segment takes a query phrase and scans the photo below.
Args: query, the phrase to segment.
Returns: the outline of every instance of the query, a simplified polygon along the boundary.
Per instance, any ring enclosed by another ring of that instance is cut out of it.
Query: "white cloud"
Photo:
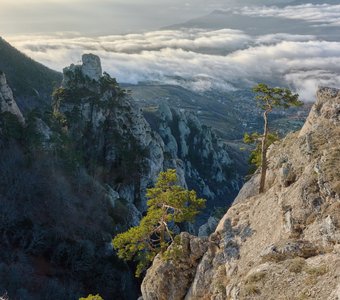
[[[179,30],[157,31],[140,34],[105,36],[99,38],[54,36],[21,36],[7,38],[11,43],[31,57],[55,69],[60,70],[71,63],[77,63],[83,53],[90,52],[97,54],[101,57],[104,69],[121,82],[158,81],[165,83],[180,84],[191,89],[199,91],[215,88],[226,90],[231,90],[244,86],[250,86],[258,82],[265,82],[286,85],[298,91],[305,101],[313,101],[315,90],[318,84],[340,86],[340,42],[319,41],[314,36],[308,36],[281,34],[275,34],[256,37],[251,37],[240,31],[224,29],[215,31],[193,30],[177,31]]]
[[[317,23],[325,25],[340,26],[340,5],[318,4],[307,4],[303,5],[287,6],[283,8],[272,6],[264,6],[260,7],[256,6],[250,7],[244,7],[235,11],[235,13],[251,16],[274,17],[278,17],[291,19],[304,20],[310,22]]]

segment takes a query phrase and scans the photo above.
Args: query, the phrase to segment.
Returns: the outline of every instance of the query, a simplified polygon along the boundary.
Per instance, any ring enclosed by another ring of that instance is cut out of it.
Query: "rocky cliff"
[[[188,110],[171,107],[165,101],[161,101],[153,112],[148,111],[144,111],[144,115],[154,131],[158,132],[164,143],[164,151],[165,161],[180,161],[184,174],[185,180],[190,189],[195,189],[199,195],[207,199],[207,205],[210,211],[215,207],[225,207],[231,204],[232,199],[236,196],[243,183],[242,172],[234,159],[232,158],[233,150],[229,147],[216,135],[212,129],[202,123],[194,113]]]
[[[12,91],[10,87],[8,86],[5,74],[1,71],[0,72],[0,113],[8,112],[16,116],[21,123],[24,123],[24,118],[20,110],[17,105],[16,101],[14,100]]]
[[[78,150],[84,157],[89,169],[109,185],[132,207],[135,213],[144,211],[146,202],[145,195],[146,188],[154,183],[158,173],[163,169],[176,168],[182,185],[191,189],[197,190],[198,194],[208,200],[208,206],[211,210],[215,206],[227,206],[232,198],[236,195],[242,182],[242,177],[235,171],[236,167],[229,155],[230,149],[215,135],[211,129],[203,125],[193,113],[171,108],[165,103],[161,103],[154,114],[143,114],[128,93],[120,88],[115,80],[107,74],[102,75],[102,71],[99,57],[89,54],[84,54],[82,65],[72,65],[64,69],[64,77],[62,85],[54,94],[54,113],[62,122],[64,127],[75,142]],[[138,215],[130,219],[134,221],[133,226],[138,222]],[[230,196],[226,200],[225,195]]]
[[[137,206],[141,213],[145,207],[145,192],[147,187],[152,185],[159,172],[163,169],[164,155],[164,144],[159,135],[153,132],[141,113],[140,109],[135,106],[126,92],[119,87],[116,81],[107,74],[102,75],[100,60],[96,55],[86,54],[82,56],[83,65],[72,65],[63,70],[64,78],[61,87],[54,93],[53,100],[54,114],[60,121],[65,131],[72,141],[90,173],[100,181],[109,185],[115,192],[119,198],[123,199],[134,213],[130,219],[133,226],[139,222]]]
[[[228,194],[236,193],[240,178],[233,170],[234,165],[227,148],[209,128],[203,126],[193,114],[160,106],[154,119],[148,122],[127,91],[123,90],[114,79],[102,71],[99,56],[84,54],[80,65],[72,65],[64,69],[62,85],[53,93],[53,108],[35,110],[22,114],[2,73],[0,79],[0,212],[0,295],[7,292],[11,299],[77,299],[91,293],[98,293],[105,299],[135,299],[137,295],[137,283],[133,276],[133,267],[118,260],[112,247],[112,236],[138,223],[146,207],[145,190],[154,183],[159,172],[168,168],[176,168],[182,186],[198,189],[199,193],[208,198],[210,207],[222,205],[219,187]],[[214,222],[210,222],[204,234],[215,228]]]
[[[259,195],[256,193],[259,179],[258,171],[244,186],[232,206],[221,220],[215,232],[208,238],[198,238],[182,232],[179,245],[180,253],[172,260],[164,261],[158,256],[147,273],[142,285],[143,300],[164,299],[287,299],[322,299],[335,300],[340,299],[340,148],[340,90],[328,88],[320,88],[317,93],[318,100],[313,107],[307,120],[300,132],[290,134],[272,146],[269,152],[269,167],[265,192]]]

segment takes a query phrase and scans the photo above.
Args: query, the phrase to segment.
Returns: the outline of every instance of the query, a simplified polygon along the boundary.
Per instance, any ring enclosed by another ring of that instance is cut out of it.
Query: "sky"
[[[235,6],[253,5],[256,4],[262,5],[270,3],[288,3],[293,0],[180,0],[0,0],[0,35],[63,32],[67,31],[72,32],[77,32],[83,35],[90,35],[137,32],[156,29],[165,26],[186,21],[191,18],[197,17],[210,12],[215,9],[228,8]]]
[[[73,63],[78,63],[82,54],[91,52],[100,56],[104,70],[121,82],[136,84],[142,81],[150,81],[171,84],[178,84],[194,91],[201,92],[216,89],[227,92],[254,85],[258,82],[274,83],[289,87],[300,94],[303,101],[314,101],[316,88],[320,85],[340,87],[340,41],[323,39],[318,34],[320,28],[332,29],[340,32],[340,5],[323,5],[307,4],[288,6],[265,6],[265,1],[209,1],[209,6],[200,0],[187,1],[149,0],[104,0],[100,1],[84,0],[79,1],[49,0],[1,0],[0,27],[4,32],[3,37],[14,46],[34,59],[58,71]],[[283,33],[279,27],[274,34],[262,34],[252,35],[244,31],[227,28],[216,29],[200,28],[180,28],[164,30],[158,29],[163,26],[187,21],[191,17],[201,16],[215,9],[228,9],[234,14],[251,18],[255,16],[302,21],[313,29],[306,34]],[[23,9],[19,3],[31,3]],[[10,19],[10,14],[16,15],[14,19]]]

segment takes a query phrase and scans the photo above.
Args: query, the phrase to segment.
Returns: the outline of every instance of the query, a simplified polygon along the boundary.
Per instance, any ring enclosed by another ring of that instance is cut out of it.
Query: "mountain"
[[[262,118],[260,109],[254,103],[254,95],[250,89],[242,89],[235,91],[227,91],[213,90],[202,93],[195,92],[180,86],[145,83],[140,83],[137,85],[123,85],[129,90],[134,100],[143,110],[147,114],[155,110],[160,104],[165,103],[170,107],[191,112],[197,115],[198,119],[205,125],[210,127],[225,141],[232,147],[236,141],[237,152],[239,152],[240,143],[238,143],[243,137],[244,132],[262,131]],[[306,103],[302,108],[285,110],[277,112],[273,112],[270,117],[272,130],[277,131],[282,135],[300,129],[306,118],[311,107],[311,103]]]
[[[283,33],[305,35],[314,35],[326,41],[339,41],[340,39],[338,32],[338,26],[319,26],[320,24],[316,22],[309,22],[302,20],[280,17],[258,16],[254,15],[250,16],[241,14],[238,10],[216,10],[209,14],[186,22],[165,27],[162,29],[171,29],[194,28],[216,30],[227,28],[237,30],[241,30],[250,35],[259,35]]]
[[[62,74],[52,70],[33,60],[13,47],[2,38],[0,36],[0,70],[5,73],[9,84],[12,88],[14,96],[19,107],[24,111],[46,104],[49,105],[51,101],[51,95],[54,87],[57,87],[60,83],[62,79]]]
[[[171,245],[169,251],[175,255],[169,260],[163,260],[161,256],[157,256],[142,283],[143,300],[170,299],[233,299],[325,299],[334,300],[339,299],[340,293],[339,277],[340,273],[340,141],[340,90],[326,87],[318,89],[317,100],[301,130],[290,134],[270,148],[268,173],[265,192],[261,194],[257,194],[260,175],[259,171],[244,185],[232,206],[220,221],[214,233],[208,237],[196,237],[181,232],[179,243]]]
[[[321,0],[297,0],[289,3],[288,5],[296,5],[313,4],[319,4],[321,5],[326,3],[329,4],[334,5],[338,5],[339,3],[339,1],[337,0],[329,0],[325,1]]]
[[[143,112],[126,90],[122,89],[117,82],[102,70],[99,57],[91,54],[83,54],[81,65],[72,65],[63,69],[63,83],[54,91],[52,105],[47,110],[40,109],[23,114],[2,72],[0,76],[0,154],[2,158],[0,165],[0,234],[2,238],[0,245],[0,295],[7,292],[11,299],[76,299],[91,293],[98,293],[106,299],[137,299],[137,283],[132,274],[134,265],[128,265],[118,260],[112,247],[111,240],[114,235],[138,224],[146,208],[146,189],[154,184],[160,171],[170,168],[176,169],[181,186],[195,189],[199,195],[207,199],[207,210],[198,219],[198,223],[182,225],[193,232],[209,217],[215,208],[229,206],[242,184],[245,170],[237,170],[233,152],[212,130],[202,123],[193,112],[177,109],[163,103],[150,112]]]

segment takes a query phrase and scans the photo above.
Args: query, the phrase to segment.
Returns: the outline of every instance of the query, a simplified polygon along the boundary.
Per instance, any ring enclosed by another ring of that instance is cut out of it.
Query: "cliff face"
[[[22,114],[20,110],[17,105],[16,101],[14,100],[12,91],[10,87],[8,86],[5,74],[4,73],[0,71],[0,111],[1,113],[8,112],[16,116],[21,123],[24,123],[24,119]]]
[[[230,156],[232,150],[208,127],[201,122],[194,113],[183,109],[170,108],[168,104],[164,102],[160,102],[156,111],[152,113],[148,112],[144,112],[146,118],[154,130],[159,133],[164,143],[164,155],[167,160],[171,161],[180,160],[182,165],[186,182],[190,189],[195,189],[200,195],[206,199],[208,208],[219,207],[226,207],[237,194],[242,184],[242,177],[238,172],[236,163]]]
[[[7,292],[10,299],[76,299],[94,292],[100,294],[105,299],[135,299],[137,295],[137,284],[128,265],[118,260],[112,247],[112,236],[138,223],[146,207],[145,190],[154,183],[160,171],[169,168],[176,168],[182,186],[198,189],[199,193],[208,198],[211,207],[219,203],[218,186],[228,193],[235,193],[238,187],[238,176],[232,172],[234,165],[227,149],[210,129],[202,125],[193,114],[160,106],[155,120],[157,124],[151,126],[129,94],[118,85],[115,79],[102,72],[99,57],[87,54],[83,56],[81,65],[71,65],[63,70],[63,82],[53,95],[53,107],[44,112],[43,108],[22,114],[15,101],[3,74],[0,75],[0,186],[0,235],[2,239],[0,246],[0,295]],[[211,221],[205,232],[211,231],[215,224]],[[204,251],[193,259],[198,262]]]
[[[313,107],[307,120],[300,132],[293,133],[271,147],[269,153],[269,167],[265,192],[257,196],[259,172],[244,186],[232,206],[221,220],[215,232],[207,239],[199,239],[185,233],[181,234],[181,255],[174,261],[162,261],[158,256],[147,273],[142,285],[143,299],[324,299],[333,300],[340,299],[340,172],[340,90],[328,88],[320,88],[317,93],[318,100]]]
[[[164,103],[160,104],[155,114],[143,114],[130,96],[124,90],[120,89],[116,81],[107,74],[102,75],[102,71],[99,57],[89,54],[84,54],[82,65],[72,65],[64,69],[64,77],[62,85],[54,94],[54,114],[60,118],[66,131],[75,143],[78,151],[85,157],[85,161],[90,172],[108,184],[118,193],[120,198],[126,200],[135,213],[145,210],[146,201],[145,196],[146,188],[152,185],[161,169],[175,168],[183,186],[196,190],[200,196],[208,199],[208,207],[225,206],[231,203],[221,195],[229,195],[229,199],[233,198],[237,193],[242,182],[241,176],[235,171],[236,166],[229,156],[230,149],[207,127],[202,124],[193,113],[171,108]],[[136,225],[139,217],[136,213],[132,224]]]
[[[62,87],[55,92],[53,101],[54,113],[60,120],[65,130],[75,145],[76,149],[82,157],[87,168],[98,180],[107,184],[118,193],[119,197],[127,201],[128,205],[133,211],[137,212],[136,206],[142,211],[145,205],[145,189],[152,184],[159,173],[163,168],[164,156],[163,157],[164,145],[159,135],[153,132],[138,108],[133,103],[125,91],[120,89],[116,81],[107,74],[102,75],[101,65],[99,57],[89,54],[84,54],[82,65],[72,65],[64,69],[64,76]],[[138,222],[138,216],[134,215],[131,226]]]

